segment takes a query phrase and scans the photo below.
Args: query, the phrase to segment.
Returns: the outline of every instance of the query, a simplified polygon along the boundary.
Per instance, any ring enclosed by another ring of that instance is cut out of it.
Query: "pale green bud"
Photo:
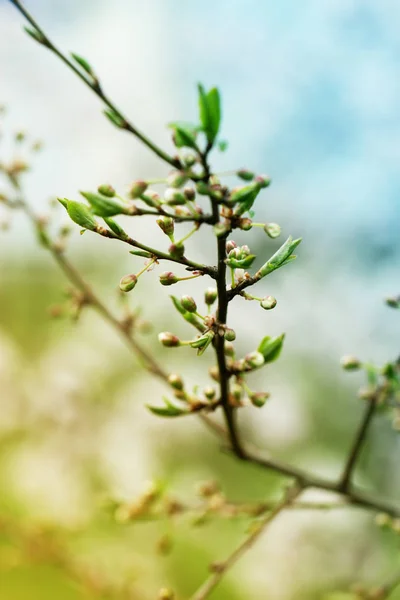
[[[245,169],[241,169],[237,171],[236,175],[240,178],[246,181],[250,181],[255,177],[255,173],[252,172],[252,171]]]
[[[124,292],[128,292],[132,290],[136,285],[138,280],[137,276],[134,274],[130,274],[121,278],[119,285],[120,290]]]
[[[218,293],[216,288],[210,287],[205,291],[205,303],[209,306],[210,306],[214,303],[217,298]]]
[[[164,272],[160,275],[159,279],[161,284],[165,286],[173,285],[179,281],[179,278],[172,272]]]
[[[225,332],[224,337],[226,341],[231,342],[235,340],[236,338],[236,334],[234,330],[230,328],[226,328]]]
[[[270,396],[270,394],[266,392],[256,392],[249,395],[250,400],[254,406],[258,407],[262,407]]]
[[[173,373],[168,375],[168,381],[171,386],[172,387],[176,390],[180,391],[184,389],[184,384],[181,376]]]
[[[146,190],[148,186],[147,182],[140,180],[139,180],[132,182],[129,192],[130,197],[133,199],[139,198]]]
[[[276,306],[277,302],[276,298],[272,296],[268,296],[264,298],[263,299],[260,303],[260,305],[263,309],[267,310],[271,310],[272,309]]]
[[[171,217],[165,216],[163,216],[156,220],[157,223],[161,230],[169,237],[173,236],[174,232],[174,221]]]
[[[175,259],[181,259],[184,255],[185,249],[183,244],[171,244],[171,245],[168,250],[169,254]]]
[[[260,188],[264,188],[269,186],[271,182],[271,178],[265,175],[259,175],[255,178],[255,182],[259,185]]]
[[[195,301],[191,296],[185,295],[181,297],[181,304],[187,312],[192,312],[190,313],[196,312],[197,308],[197,306]]]
[[[182,187],[187,181],[188,179],[187,175],[184,172],[180,171],[173,171],[168,175],[167,180],[167,185],[173,188],[178,188]]]
[[[184,194],[180,190],[173,188],[169,188],[165,190],[164,198],[165,200],[168,205],[172,206],[185,204],[187,200]]]
[[[245,356],[245,364],[249,367],[253,369],[261,367],[264,363],[265,362],[264,357],[260,352],[254,351]]]
[[[348,355],[350,356],[346,356],[342,357],[340,362],[343,369],[349,371],[359,370],[360,369],[362,365],[358,358]]]
[[[281,228],[278,224],[274,223],[268,223],[264,225],[264,230],[270,238],[274,239],[278,237],[281,233]]]
[[[104,196],[109,197],[114,197],[116,193],[115,189],[109,184],[103,184],[98,187],[98,192]]]
[[[158,339],[160,343],[166,347],[176,347],[180,345],[180,341],[178,337],[173,334],[169,332],[162,332],[158,335]]]

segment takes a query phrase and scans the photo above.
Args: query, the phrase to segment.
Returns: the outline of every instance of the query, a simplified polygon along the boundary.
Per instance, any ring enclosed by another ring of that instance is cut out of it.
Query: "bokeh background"
[[[297,262],[260,283],[260,293],[278,297],[278,307],[269,314],[238,300],[231,316],[242,351],[253,350],[262,335],[288,334],[282,357],[254,380],[273,394],[262,411],[246,409],[242,423],[243,435],[270,453],[328,476],[338,475],[363,407],[356,394],[363,376],[343,374],[338,363],[341,355],[351,353],[379,364],[396,356],[399,338],[398,316],[384,305],[383,298],[399,291],[400,89],[400,6],[393,0],[346,0],[187,2],[176,0],[68,0],[27,0],[27,4],[54,42],[87,58],[95,67],[107,91],[140,128],[165,148],[171,148],[167,121],[196,119],[196,82],[220,86],[223,99],[223,137],[230,141],[227,152],[213,156],[216,171],[246,166],[272,176],[273,184],[262,196],[257,209],[258,220],[278,221],[286,234],[304,237]],[[50,319],[48,307],[65,301],[66,282],[49,255],[40,247],[24,215],[13,215],[10,229],[0,237],[0,597],[6,600],[75,600],[88,597],[153,599],[164,584],[173,587],[179,600],[186,600],[207,575],[207,563],[224,557],[244,535],[248,521],[216,518],[197,528],[189,517],[125,524],[114,519],[113,502],[132,502],[151,480],[161,482],[170,495],[197,503],[194,487],[202,480],[217,479],[228,499],[239,502],[262,501],[276,497],[283,483],[279,477],[236,462],[220,452],[217,441],[194,419],[170,423],[150,415],[144,405],[159,399],[164,387],[146,374],[114,331],[90,310],[77,322]],[[113,128],[102,115],[100,102],[60,63],[21,31],[23,20],[8,0],[0,0],[0,102],[8,107],[2,122],[1,161],[15,154],[12,132],[22,130],[45,144],[24,181],[28,203],[41,215],[50,212],[49,199],[57,195],[77,199],[78,189],[93,189],[106,180],[123,192],[132,179],[165,176],[167,169],[133,138]],[[214,600],[340,599],[356,580],[375,586],[397,570],[399,559],[398,540],[393,533],[376,529],[371,515],[352,509],[321,512],[293,511],[279,519],[211,596]],[[185,373],[193,383],[206,381],[209,358],[193,361],[184,351],[160,351],[155,334],[167,328],[188,335],[168,304],[168,290],[161,288],[154,273],[145,277],[129,298],[132,307],[143,306],[143,315],[155,328],[143,341],[169,369]],[[69,256],[111,308],[122,311],[116,291],[120,276],[138,269],[141,262],[122,248],[74,231]],[[357,474],[358,483],[394,501],[399,498],[398,439],[387,416],[377,417]],[[251,244],[258,255],[268,257],[277,245],[259,231]],[[187,245],[200,260],[213,259],[209,246],[202,238]],[[154,239],[156,226],[140,221],[140,232],[145,240]],[[181,293],[201,294],[202,284],[182,283]],[[171,551],[160,555],[160,540],[172,539]],[[55,222],[62,222],[61,210],[53,214]]]

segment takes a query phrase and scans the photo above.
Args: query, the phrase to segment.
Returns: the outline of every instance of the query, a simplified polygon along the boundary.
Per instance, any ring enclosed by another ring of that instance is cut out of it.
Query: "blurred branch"
[[[103,91],[98,79],[91,70],[84,69],[83,71],[77,68],[73,62],[54,45],[43,30],[19,0],[9,0],[26,19],[33,28],[33,36],[31,32],[30,34],[37,41],[47,48],[52,52],[63,62],[93,91],[117,118],[120,123],[119,127],[131,133],[160,158],[172,166],[179,169],[181,165],[179,160],[169,155],[160,148],[134,126],[116,106]]]
[[[280,503],[276,504],[274,508],[264,517],[254,524],[254,527],[249,535],[224,561],[212,564],[211,568],[214,572],[198,590],[191,596],[190,600],[205,600],[222,579],[229,569],[233,567],[236,563],[254,544],[262,534],[270,523],[284,510],[293,504],[296,499],[302,492],[302,486],[297,483],[287,489],[283,499]]]

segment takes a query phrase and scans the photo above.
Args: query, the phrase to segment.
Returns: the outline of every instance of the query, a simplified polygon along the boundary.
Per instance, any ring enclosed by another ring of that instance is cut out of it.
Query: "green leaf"
[[[146,251],[140,250],[130,250],[132,251],[128,251],[133,255],[134,255],[146,258],[153,258],[153,255],[150,253]]]
[[[259,346],[258,350],[264,357],[265,363],[269,363],[275,361],[279,356],[282,349],[285,336],[285,334],[281,334],[281,335],[274,338],[268,336],[264,337]]]
[[[228,147],[228,141],[224,140],[220,140],[218,143],[218,148],[220,152],[225,152]]]
[[[126,233],[122,228],[116,221],[109,217],[103,217],[103,219],[110,229],[117,235],[121,238],[124,239],[128,237]]]
[[[182,122],[172,122],[167,126],[174,130],[174,142],[177,148],[186,147],[197,149],[196,140],[197,134],[197,130],[196,126],[190,124],[186,124]]]
[[[249,254],[251,255],[247,255],[244,259],[229,258],[225,261],[227,265],[233,268],[239,268],[243,269],[248,268],[251,266],[254,261],[256,257],[256,255],[255,255]]]
[[[42,33],[37,30],[37,29],[24,26],[24,29],[26,33],[36,41],[41,44],[47,45],[46,40]]]
[[[160,407],[149,405],[146,406],[152,413],[158,416],[165,417],[175,417],[187,414],[190,412],[177,406],[171,402],[165,397],[163,397],[163,402],[164,400],[165,405],[164,407]]]
[[[199,109],[200,121],[209,143],[213,144],[218,133],[221,120],[220,94],[217,88],[213,88],[207,93],[202,85],[198,83],[199,101]]]
[[[295,256],[292,257],[292,253],[295,248],[299,245],[302,240],[301,238],[295,240],[290,236],[270,259],[260,268],[255,277],[259,279],[267,275],[278,268],[284,265],[293,260],[294,260]]]
[[[214,332],[210,331],[209,331],[199,338],[190,343],[191,348],[197,348],[197,354],[198,356],[202,355],[211,343],[214,337]]]
[[[99,216],[104,217],[109,217],[114,216],[120,214],[126,214],[129,212],[127,206],[120,201],[116,198],[110,198],[93,193],[89,192],[80,191],[80,194],[88,201],[91,206],[93,213]]]
[[[235,215],[241,215],[246,211],[250,210],[261,189],[257,182],[255,182],[248,185],[239,188],[233,191],[230,197],[230,204],[238,204],[235,210]]]
[[[68,200],[67,203],[67,210],[69,215],[71,219],[81,227],[93,231],[97,229],[98,225],[91,212],[89,208],[84,204],[76,201]]]
[[[117,127],[122,129],[126,128],[126,121],[117,113],[113,110],[108,108],[103,111],[106,117]]]
[[[90,64],[82,57],[77,54],[73,53],[71,53],[72,58],[81,66],[84,71],[90,75],[93,75],[93,70]]]

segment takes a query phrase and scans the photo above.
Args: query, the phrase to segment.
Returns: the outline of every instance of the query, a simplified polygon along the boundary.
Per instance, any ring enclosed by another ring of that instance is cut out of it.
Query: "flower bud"
[[[241,169],[237,171],[236,175],[243,180],[247,181],[251,181],[253,179],[255,175],[252,171],[245,169]]]
[[[230,342],[229,341],[225,341],[224,348],[224,353],[226,356],[233,357],[235,353],[234,345]]]
[[[173,171],[168,175],[167,180],[167,185],[173,188],[179,188],[183,186],[186,182],[188,178],[184,172],[180,171]]]
[[[236,334],[234,330],[230,328],[226,328],[225,332],[224,337],[226,341],[231,342],[235,340],[236,338]]]
[[[385,301],[388,306],[392,308],[400,308],[400,296],[396,296],[398,297],[387,297]]]
[[[195,301],[191,296],[185,295],[181,297],[181,304],[185,309],[186,311],[191,313],[196,312],[197,308],[197,306]]]
[[[134,274],[130,274],[121,278],[119,285],[120,290],[124,292],[128,292],[132,290],[136,285],[138,280],[137,276]]]
[[[114,188],[109,184],[103,184],[98,187],[98,192],[102,195],[108,197],[114,197],[116,193]]]
[[[194,189],[189,187],[185,187],[183,191],[185,198],[189,201],[193,201],[195,198],[196,194]]]
[[[233,249],[237,248],[237,243],[232,240],[230,240],[226,242],[226,251],[228,255]]]
[[[264,355],[257,351],[255,351],[250,353],[245,356],[245,365],[253,369],[260,367],[264,364],[265,360],[264,359]]]
[[[171,244],[168,250],[168,251],[172,258],[177,259],[181,259],[184,255],[185,249],[183,244]]]
[[[209,400],[213,400],[216,396],[216,391],[214,387],[209,386],[204,389],[204,396]]]
[[[196,190],[198,194],[203,195],[209,195],[210,189],[208,185],[203,181],[199,181],[196,185]]]
[[[277,302],[276,298],[272,296],[268,296],[264,298],[263,299],[260,303],[260,305],[263,309],[268,310],[272,309],[276,306]]]
[[[241,218],[239,221],[239,226],[241,230],[247,231],[251,229],[252,227],[252,220],[249,218]]]
[[[255,182],[258,183],[259,187],[262,188],[268,187],[270,185],[271,181],[270,177],[269,177],[265,175],[260,175],[255,178]]]
[[[130,197],[133,199],[139,198],[146,190],[148,186],[147,182],[140,180],[139,180],[132,182],[129,192]]]
[[[171,206],[180,205],[181,205],[185,204],[187,200],[186,199],[185,195],[179,190],[174,188],[167,188],[164,195],[164,198],[167,204]]]
[[[161,205],[160,197],[158,193],[153,190],[148,190],[140,196],[141,200],[150,207],[155,208],[159,208]]]
[[[165,216],[162,217],[156,220],[157,223],[161,230],[169,237],[173,236],[174,232],[174,221],[171,217]]]
[[[205,303],[209,306],[211,306],[215,301],[217,297],[218,293],[216,288],[210,287],[205,291]]]
[[[168,381],[171,386],[172,387],[176,390],[180,391],[184,389],[184,384],[182,379],[180,375],[172,373],[173,374],[168,375]]]
[[[271,395],[267,392],[256,392],[249,395],[250,400],[253,405],[257,407],[262,407],[270,396]]]
[[[178,337],[173,334],[169,332],[162,332],[158,335],[158,339],[161,344],[166,347],[176,347],[180,345],[180,341]]]
[[[270,238],[274,239],[278,237],[281,233],[281,228],[278,224],[274,223],[268,223],[264,225],[264,230]]]
[[[161,284],[165,286],[168,286],[176,283],[180,280],[179,279],[173,272],[164,272],[160,275],[159,279]]]
[[[159,590],[158,596],[158,600],[173,600],[175,599],[175,595],[173,591],[167,588],[163,588]]]
[[[187,153],[183,158],[183,162],[186,167],[190,167],[194,165],[196,161],[196,156],[193,154],[191,153]]]
[[[209,374],[211,377],[213,379],[218,382],[219,382],[220,378],[219,371],[218,367],[214,365],[215,366],[210,367],[209,370]]]
[[[230,391],[231,395],[236,402],[240,402],[243,396],[243,390],[242,388],[239,384],[235,383],[230,386]]]
[[[343,356],[340,362],[343,369],[349,371],[359,370],[362,366],[360,360],[353,356]]]

